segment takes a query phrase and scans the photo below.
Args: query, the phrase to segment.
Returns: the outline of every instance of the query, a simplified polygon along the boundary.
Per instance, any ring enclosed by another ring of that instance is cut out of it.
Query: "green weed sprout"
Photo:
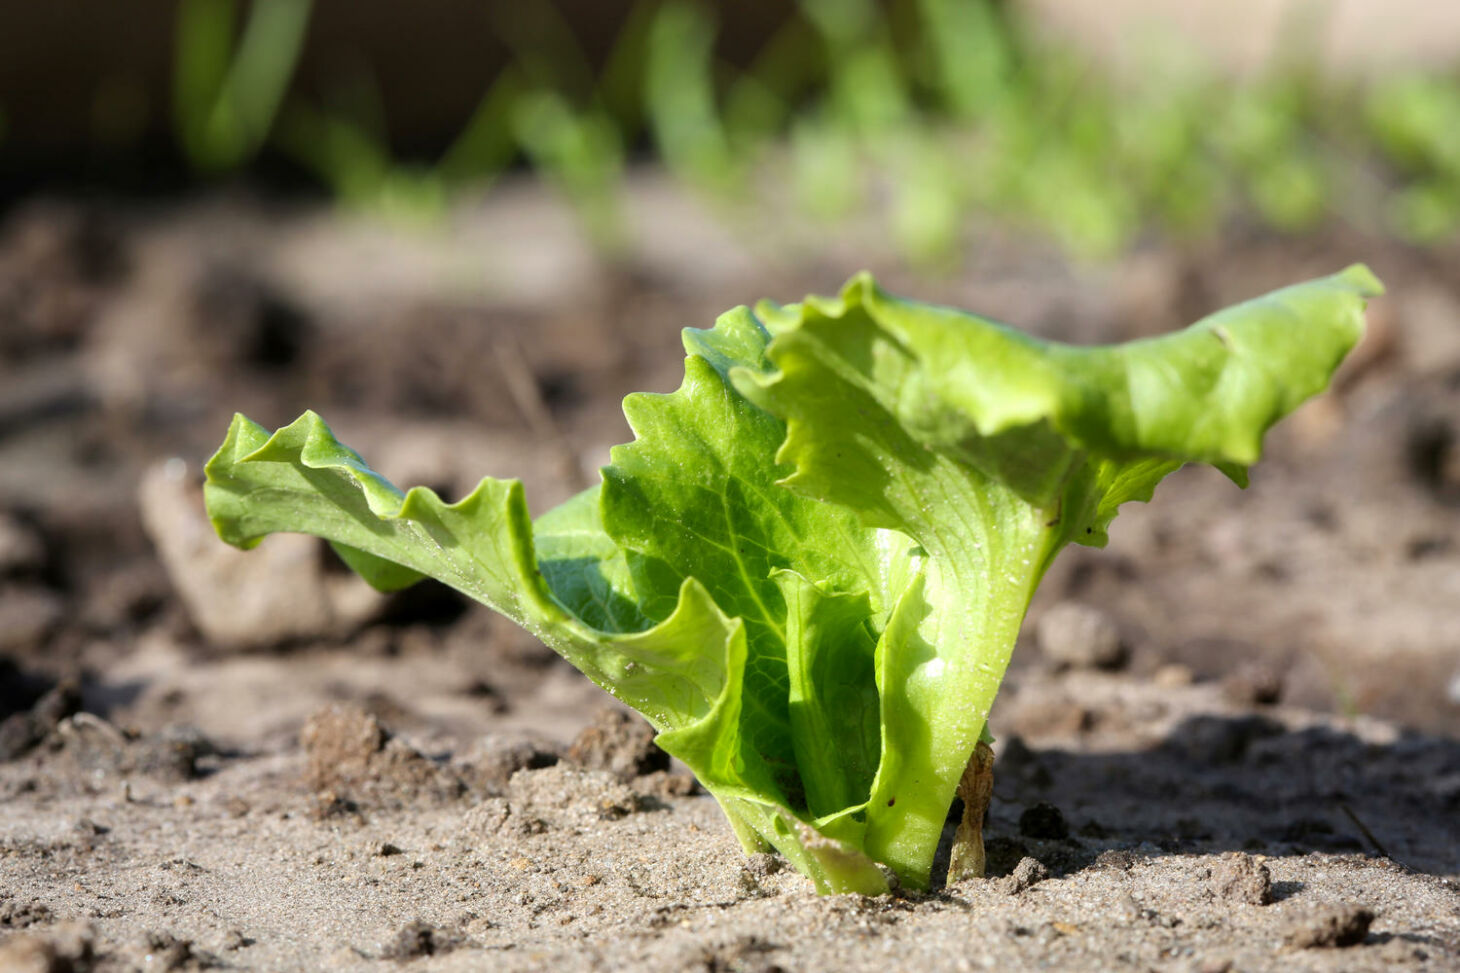
[[[518,148],[508,120],[522,101],[522,82],[519,73],[509,68],[499,75],[479,101],[471,116],[439,159],[430,165],[405,165],[395,157],[384,133],[341,112],[314,108],[299,98],[290,102],[281,113],[275,138],[278,145],[330,186],[337,199],[346,206],[373,213],[402,224],[427,225],[444,217],[453,194],[486,188],[509,166]],[[378,104],[380,99],[367,80],[362,87],[368,101]]]
[[[1364,114],[1367,133],[1398,170],[1404,181],[1388,201],[1388,220],[1401,237],[1416,243],[1437,243],[1452,237],[1460,221],[1460,129],[1460,86],[1452,80],[1408,73],[1378,81],[1366,97]]]
[[[1042,341],[978,316],[892,297],[860,274],[837,297],[733,309],[708,330],[685,330],[685,381],[673,394],[631,394],[623,407],[637,438],[613,450],[600,484],[532,520],[519,481],[487,478],[467,497],[449,505],[425,487],[400,492],[339,441],[313,412],[272,434],[240,415],[206,469],[205,503],[220,537],[245,549],[274,531],[307,532],[327,539],[354,570],[387,591],[430,575],[510,617],[655,726],[660,747],[682,760],[717,799],[747,852],[774,846],[822,892],[884,893],[892,875],[906,887],[926,888],[949,807],[960,784],[972,811],[954,846],[952,879],[983,871],[978,824],[989,789],[988,717],[1033,591],[1057,552],[1070,542],[1100,547],[1121,503],[1149,500],[1161,478],[1188,462],[1212,463],[1242,486],[1270,425],[1324,388],[1362,331],[1364,302],[1383,288],[1359,265],[1222,311],[1177,333],[1115,345],[1083,348]]]
[[[312,0],[256,0],[251,7],[239,39],[234,43],[235,0],[182,0],[179,6],[176,35],[174,113],[179,140],[191,164],[211,172],[232,169],[253,158],[270,133],[301,52],[312,8]]]
[[[666,167],[683,181],[723,198],[733,190],[743,192],[744,166],[736,154],[716,103],[713,52],[716,24],[705,6],[680,0],[664,4],[654,15],[645,47],[643,95],[651,130]]]

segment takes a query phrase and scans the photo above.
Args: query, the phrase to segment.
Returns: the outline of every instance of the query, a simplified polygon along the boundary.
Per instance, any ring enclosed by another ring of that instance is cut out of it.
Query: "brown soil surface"
[[[1141,251],[1110,267],[1079,267],[1010,234],[987,230],[956,277],[920,281],[856,225],[829,243],[804,229],[776,237],[709,219],[696,204],[644,176],[631,187],[632,249],[610,265],[583,246],[567,213],[533,189],[508,187],[437,234],[391,230],[332,213],[222,197],[151,209],[34,202],[0,222],[0,970],[421,968],[743,970],[889,969],[1438,970],[1460,965],[1460,288],[1460,255],[1412,252],[1343,234],[1299,242],[1234,236],[1204,251]],[[314,541],[281,537],[242,555],[216,543],[201,512],[196,473],[237,409],[273,427],[312,407],[390,478],[460,496],[482,474],[522,476],[539,511],[581,487],[627,431],[615,403],[628,390],[673,388],[681,356],[675,334],[739,302],[833,290],[851,271],[870,265],[895,291],[969,307],[1069,341],[1112,340],[1169,329],[1223,304],[1366,259],[1390,287],[1335,389],[1278,428],[1245,494],[1211,471],[1185,470],[1115,525],[1109,550],[1068,552],[1044,584],[994,718],[998,758],[989,828],[992,879],[875,900],[815,897],[806,881],[768,856],[745,859],[716,809],[581,677],[529,638],[435,585],[385,599],[341,571]]]

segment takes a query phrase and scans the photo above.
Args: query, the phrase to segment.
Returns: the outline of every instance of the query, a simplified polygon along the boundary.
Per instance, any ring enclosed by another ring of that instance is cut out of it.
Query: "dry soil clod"
[[[508,783],[507,800],[511,816],[523,822],[541,822],[548,826],[574,828],[590,827],[601,821],[616,820],[643,809],[643,798],[614,776],[602,771],[585,771],[560,763],[548,768],[518,771]]]
[[[95,934],[90,926],[82,923],[66,923],[48,930],[47,935],[25,933],[9,937],[0,943],[0,970],[16,973],[87,973],[98,968],[98,958],[94,942]]]
[[[1068,826],[1060,809],[1049,802],[1039,802],[1025,809],[1021,814],[1019,821],[1019,830],[1021,835],[1038,840],[1065,840],[1068,836]]]
[[[389,732],[377,719],[359,707],[334,705],[315,712],[301,732],[301,744],[308,758],[305,783],[314,793],[329,793],[348,801],[398,806],[420,801],[446,802],[460,797],[466,789],[459,779]]]
[[[1225,901],[1255,905],[1268,905],[1273,901],[1271,875],[1267,866],[1252,856],[1240,852],[1226,855],[1212,868],[1210,879],[1211,888],[1216,897]]]
[[[691,795],[696,792],[698,785],[692,774],[670,770],[670,757],[655,744],[653,727],[642,717],[615,707],[605,707],[596,714],[594,722],[579,733],[565,754],[567,760],[583,769],[604,771],[612,774],[642,795],[660,800]]]
[[[82,703],[79,688],[74,682],[67,680],[57,685],[40,698],[28,711],[14,713],[0,722],[0,761],[13,759],[22,755],[40,743],[55,730],[61,721],[79,712]]]
[[[607,771],[626,781],[669,768],[669,756],[654,743],[654,732],[649,723],[640,717],[617,708],[605,707],[597,712],[593,722],[579,733],[567,751],[567,758],[584,769]]]
[[[382,958],[404,962],[425,956],[431,956],[448,952],[461,945],[461,937],[446,932],[421,920],[415,920],[402,927],[394,938],[381,949],[380,954]]]
[[[457,763],[457,769],[472,791],[491,797],[499,797],[506,793],[508,782],[514,774],[521,770],[540,770],[557,764],[564,755],[563,745],[540,734],[509,732],[487,733],[477,739]]]
[[[1002,880],[1004,891],[1012,895],[1018,894],[1049,878],[1049,871],[1043,864],[1036,859],[1026,856],[1020,860],[1011,873]]]
[[[1363,942],[1375,917],[1374,913],[1367,908],[1350,904],[1328,904],[1313,907],[1293,918],[1288,935],[1288,944],[1298,948],[1326,948],[1351,946]]]

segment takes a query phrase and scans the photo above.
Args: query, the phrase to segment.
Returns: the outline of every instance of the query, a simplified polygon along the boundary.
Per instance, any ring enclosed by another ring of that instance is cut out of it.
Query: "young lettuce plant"
[[[1323,388],[1363,330],[1363,307],[1382,287],[1362,265],[1236,306],[1173,334],[1111,346],[1077,347],[1037,340],[979,316],[891,297],[861,274],[836,297],[728,311],[711,330],[685,330],[685,381],[673,394],[631,394],[623,404],[636,440],[615,449],[598,485],[533,520],[519,481],[488,479],[455,504],[420,486],[402,494],[309,413],[273,434],[239,415],[206,470],[205,502],[221,537],[244,548],[279,530],[326,537],[350,566],[382,590],[433,576],[515,620],[655,726],[660,747],[682,760],[716,798],[747,851],[775,847],[824,892],[885,892],[889,871],[908,887],[928,887],[935,852],[956,790],[971,807],[954,849],[954,878],[982,872],[979,824],[989,788],[988,716],[1032,593],[1056,553],[1069,542],[1101,547],[1120,504],[1150,498],[1157,482],[1186,462],[1212,463],[1242,486],[1270,425]]]

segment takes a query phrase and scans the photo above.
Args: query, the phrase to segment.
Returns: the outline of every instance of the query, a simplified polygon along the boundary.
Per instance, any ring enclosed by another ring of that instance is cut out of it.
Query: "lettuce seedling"
[[[709,330],[685,330],[685,381],[673,394],[631,394],[623,404],[636,440],[614,449],[600,484],[532,520],[519,481],[486,478],[467,498],[448,505],[429,489],[397,490],[309,413],[273,434],[239,415],[206,470],[205,502],[221,537],[244,548],[279,530],[326,537],[348,564],[378,588],[394,590],[431,575],[513,619],[654,725],[660,747],[682,760],[717,799],[747,851],[775,847],[824,892],[885,892],[889,869],[905,886],[926,887],[945,820],[959,783],[972,808],[954,850],[954,877],[982,871],[978,826],[988,791],[987,719],[1032,593],[1056,553],[1070,542],[1100,547],[1120,504],[1150,498],[1158,480],[1187,462],[1212,463],[1242,486],[1270,425],[1321,389],[1362,332],[1365,301],[1382,287],[1362,265],[1236,306],[1176,333],[1111,346],[1077,347],[1038,340],[979,316],[891,297],[861,274],[836,297],[732,309]]]

